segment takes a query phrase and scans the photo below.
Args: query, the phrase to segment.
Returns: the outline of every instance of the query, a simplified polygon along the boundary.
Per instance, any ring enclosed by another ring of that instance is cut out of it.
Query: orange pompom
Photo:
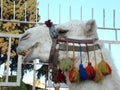
[[[75,67],[73,67],[69,73],[69,79],[71,83],[79,82],[79,73],[77,68]]]

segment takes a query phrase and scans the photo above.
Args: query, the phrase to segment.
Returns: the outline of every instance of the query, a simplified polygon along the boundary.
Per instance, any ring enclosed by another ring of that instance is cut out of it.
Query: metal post
[[[71,21],[71,5],[69,8],[69,21]]]
[[[80,9],[80,19],[82,22],[82,6]]]
[[[6,84],[8,82],[9,70],[9,62],[10,58],[11,46],[11,37],[9,37],[9,40],[8,51],[7,53],[8,55],[6,63],[7,70],[6,71]]]
[[[35,90],[36,76],[36,61],[34,59],[34,63],[33,76],[33,85],[32,90]]]
[[[22,60],[22,56],[18,55],[18,61],[17,65],[18,63],[17,72],[17,86],[20,86],[21,78],[21,72]]]
[[[116,23],[115,18],[115,10],[113,10],[113,28],[115,28],[115,21]],[[115,40],[118,40],[117,35],[117,29],[113,29],[115,30]]]
[[[49,18],[49,3],[48,5],[48,20]]]
[[[25,15],[24,17],[25,21],[28,21],[26,19],[26,15],[27,7],[27,3],[25,1],[25,13],[24,11]]]
[[[105,9],[103,9],[103,27],[105,27]]]
[[[3,17],[2,13],[3,15],[3,7],[2,3],[3,5],[3,0],[1,0],[1,19],[2,21]]]
[[[94,17],[94,9],[92,7],[92,20]]]
[[[37,0],[36,1],[36,25],[37,23],[37,16],[38,12],[37,7]]]
[[[13,17],[14,15],[13,19],[15,20],[15,12],[16,14],[15,7],[15,0],[14,0],[14,4],[13,11],[14,9],[14,14]]]
[[[61,5],[59,5],[59,25],[61,22]]]

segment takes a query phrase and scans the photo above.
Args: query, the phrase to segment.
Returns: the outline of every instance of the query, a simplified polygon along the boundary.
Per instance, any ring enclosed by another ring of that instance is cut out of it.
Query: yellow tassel
[[[102,82],[104,78],[103,74],[102,73],[98,67],[98,65],[95,65],[95,69],[96,73],[94,80],[94,81],[98,82]]]
[[[98,67],[101,71],[103,75],[107,75],[109,72],[107,67],[106,64],[105,60],[101,60],[101,61],[98,65]]]
[[[100,63],[99,62],[98,66],[101,71],[103,75],[107,75],[112,73],[112,70],[109,64],[105,61],[101,50],[101,59],[102,59]]]

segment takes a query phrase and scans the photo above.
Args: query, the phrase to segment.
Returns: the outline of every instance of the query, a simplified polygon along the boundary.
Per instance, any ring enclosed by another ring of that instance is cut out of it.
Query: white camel
[[[68,38],[75,39],[85,40],[92,39],[96,40],[94,44],[99,44],[101,50],[97,50],[95,51],[97,63],[99,63],[101,60],[101,51],[102,51],[104,58],[109,65],[111,66],[112,70],[112,74],[108,75],[105,76],[102,82],[99,83],[94,81],[95,80],[89,80],[81,81],[78,83],[71,83],[68,78],[68,75],[66,75],[67,79],[67,83],[69,87],[69,90],[120,90],[120,79],[115,66],[114,64],[114,60],[112,60],[111,56],[104,47],[104,45],[99,40],[96,29],[96,24],[95,20],[81,21],[75,20],[62,24],[60,24],[55,26],[55,30],[58,32],[66,31],[65,35],[64,36]],[[24,63],[25,62],[32,61],[35,59],[39,59],[43,62],[48,62],[49,58],[50,51],[52,44],[52,40],[50,35],[49,28],[44,25],[40,25],[33,28],[31,28],[26,31],[21,38],[19,43],[17,49],[18,54],[22,55]],[[80,52],[75,52],[75,65],[78,69],[79,68],[80,60]],[[88,61],[87,55],[86,53],[82,53],[82,59],[84,67],[88,66],[87,65],[87,59]],[[91,62],[93,67],[95,64],[94,57],[94,52],[92,51],[90,52],[89,53]],[[60,51],[59,58],[60,61],[62,58],[66,57],[66,52]],[[68,52],[68,57],[72,58],[73,54],[72,52]]]

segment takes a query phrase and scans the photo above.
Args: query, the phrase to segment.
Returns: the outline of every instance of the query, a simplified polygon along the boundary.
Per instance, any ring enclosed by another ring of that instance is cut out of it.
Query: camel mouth
[[[30,55],[31,57],[31,55],[35,48],[37,48],[39,46],[39,42],[36,42],[36,43],[27,49],[21,50],[20,47],[17,48],[18,54],[23,56],[23,60],[24,62],[26,58],[27,59]]]

